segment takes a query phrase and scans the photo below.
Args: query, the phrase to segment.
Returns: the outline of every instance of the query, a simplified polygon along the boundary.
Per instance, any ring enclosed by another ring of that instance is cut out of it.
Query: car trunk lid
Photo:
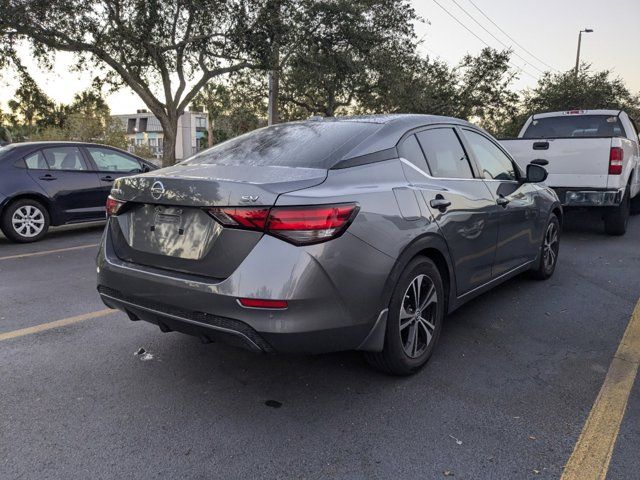
[[[264,166],[177,165],[163,170],[118,180],[112,193],[116,199],[127,201],[126,208],[109,223],[116,255],[125,261],[202,276],[222,279],[228,277],[246,257],[263,235],[259,232],[222,227],[207,211],[207,207],[234,206],[271,207],[279,195],[320,184],[326,179],[327,171],[322,169]]]

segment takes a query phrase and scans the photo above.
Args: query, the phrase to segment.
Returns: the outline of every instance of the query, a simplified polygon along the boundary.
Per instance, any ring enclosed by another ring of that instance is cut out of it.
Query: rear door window
[[[416,135],[409,135],[398,147],[398,152],[401,157],[407,160],[422,171],[428,173],[428,168],[426,160],[422,150],[415,136]]]
[[[435,128],[416,133],[420,145],[425,155],[432,176],[439,178],[464,178],[469,179],[474,177],[468,158],[456,134],[452,128]]]
[[[43,154],[48,165],[51,170],[80,171],[84,171],[88,170],[78,147],[73,147],[64,146],[60,147],[55,147],[47,148],[42,150]]]
[[[465,129],[464,134],[474,155],[482,174],[483,178],[491,180],[505,180],[509,181],[518,179],[515,168],[513,163],[505,153],[488,138],[476,132]]]
[[[136,160],[126,155],[107,148],[97,147],[86,147],[89,154],[96,165],[99,171],[106,172],[134,173],[143,171],[142,170],[140,163]]]
[[[24,159],[24,163],[28,169],[34,169],[45,170],[49,169],[41,150],[27,155]]]
[[[530,139],[563,138],[586,138],[609,137],[625,137],[625,132],[618,116],[614,115],[565,115],[561,116],[547,117],[537,119],[534,118],[524,133],[523,138]]]
[[[344,121],[311,121],[305,122],[282,124],[256,130],[229,140],[205,150],[182,162],[181,165],[204,164],[212,164],[226,166],[279,166],[331,169],[340,159],[340,154],[346,153],[379,129],[382,125],[368,122]]]

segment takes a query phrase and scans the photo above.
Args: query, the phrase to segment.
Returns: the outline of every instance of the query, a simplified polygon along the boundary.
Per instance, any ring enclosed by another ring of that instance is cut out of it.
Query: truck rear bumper
[[[553,187],[557,194],[563,206],[568,207],[600,207],[615,206],[619,205],[624,194],[624,189],[587,189],[571,187]]]

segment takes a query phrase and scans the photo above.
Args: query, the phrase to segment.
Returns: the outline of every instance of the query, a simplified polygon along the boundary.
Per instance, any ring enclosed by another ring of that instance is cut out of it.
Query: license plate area
[[[205,212],[200,208],[164,206],[144,204],[124,214],[117,217],[122,231],[129,246],[135,250],[143,252],[192,260],[200,259],[207,255],[220,235],[221,227]]]

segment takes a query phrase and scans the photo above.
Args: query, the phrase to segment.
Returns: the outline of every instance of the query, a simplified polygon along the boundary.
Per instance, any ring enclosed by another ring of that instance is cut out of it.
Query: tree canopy
[[[165,133],[165,164],[171,164],[175,159],[175,147],[178,117],[185,111],[202,87],[215,77],[242,69],[260,60],[260,51],[252,33],[262,2],[258,0],[182,0],[178,2],[167,0],[100,0],[89,2],[82,0],[0,0],[0,35],[3,51],[12,50],[20,42],[28,42],[36,56],[46,62],[56,50],[76,53],[78,68],[103,69],[103,80],[113,85],[127,85],[139,96],[159,120]]]

